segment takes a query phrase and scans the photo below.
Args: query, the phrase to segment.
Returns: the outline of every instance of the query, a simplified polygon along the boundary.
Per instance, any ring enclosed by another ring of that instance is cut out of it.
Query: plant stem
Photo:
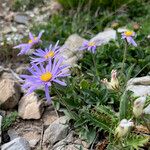
[[[96,54],[92,54],[92,57],[95,70],[95,78],[99,80],[99,76],[96,63],[95,61],[96,59]]]
[[[125,43],[124,51],[122,64],[121,72],[123,75],[125,64],[127,52],[127,43]]]

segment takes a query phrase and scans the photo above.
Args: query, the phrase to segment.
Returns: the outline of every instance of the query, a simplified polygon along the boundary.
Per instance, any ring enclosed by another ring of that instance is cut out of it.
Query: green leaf
[[[126,118],[128,109],[128,100],[127,91],[125,91],[121,97],[120,103],[119,114],[119,119],[121,120],[125,118]]]
[[[148,136],[143,136],[132,134],[127,140],[126,145],[132,149],[130,150],[139,150],[139,148],[145,146],[143,145],[147,144],[150,139],[150,137]]]

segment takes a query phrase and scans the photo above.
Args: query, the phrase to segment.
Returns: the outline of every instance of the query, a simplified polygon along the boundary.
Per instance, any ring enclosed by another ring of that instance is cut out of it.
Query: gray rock
[[[55,121],[45,130],[43,138],[43,142],[46,143],[50,143],[48,144],[52,145],[57,142],[65,138],[66,138],[69,128],[69,126],[65,123],[67,123],[67,119],[64,115],[63,117],[61,117]]]
[[[80,150],[80,149],[84,150],[88,150],[88,149],[83,147],[82,145],[75,144],[71,144],[67,146],[64,150]]]
[[[9,109],[13,108],[17,105],[20,98],[20,85],[18,83],[11,79],[2,79],[0,82],[0,104],[2,109]]]
[[[33,92],[32,94],[25,96],[23,96],[19,102],[18,107],[18,115],[23,119],[40,119],[42,114],[44,110],[44,108],[43,101],[39,100],[38,95]]]
[[[81,51],[79,50],[82,45],[84,41],[86,41],[85,39],[81,37],[77,34],[73,34],[69,36],[64,45],[60,48],[61,54],[61,55],[67,60],[63,63],[68,64],[72,66],[74,66],[79,59],[83,57],[83,51]],[[74,59],[73,60],[73,61],[70,60]],[[69,59],[69,63],[68,61]]]
[[[15,138],[15,139],[3,145],[2,144],[1,150],[30,150],[30,147],[28,142],[23,138],[19,137],[20,138]]]
[[[28,24],[29,18],[29,16],[25,14],[19,13],[14,16],[14,21],[21,24]]]
[[[9,129],[7,132],[9,136],[11,141],[14,140],[14,139],[19,137],[18,133],[13,129]]]
[[[115,40],[117,37],[116,31],[112,29],[108,29],[104,31],[99,33],[89,41],[94,42],[95,42],[97,46],[99,46],[103,44],[107,44],[110,40]]]
[[[1,144],[1,133],[2,121],[2,116],[0,114],[0,146]]]
[[[69,143],[73,143],[74,141],[74,132],[70,132],[66,138],[60,141],[53,146],[52,145],[52,149],[57,150],[65,150],[66,147]]]

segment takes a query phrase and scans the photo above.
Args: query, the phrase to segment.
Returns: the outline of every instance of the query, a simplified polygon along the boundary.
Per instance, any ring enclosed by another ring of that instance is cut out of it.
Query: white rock
[[[133,92],[135,96],[143,96],[150,95],[150,76],[145,76],[143,77],[139,77],[130,79],[127,84],[127,90],[129,90]]]
[[[19,137],[20,138],[17,138],[1,146],[1,150],[30,150],[30,147],[28,142],[23,138]]]
[[[1,108],[5,109],[9,109],[13,108],[17,105],[20,98],[20,87],[18,83],[11,79],[2,79],[0,82],[0,102]]]
[[[44,101],[39,100],[37,95],[34,93],[31,94],[26,96],[24,96],[22,97],[19,103],[18,110],[18,115],[23,119],[40,119],[44,109],[43,102]]]
[[[99,46],[103,44],[107,44],[110,40],[115,40],[117,37],[116,31],[112,29],[108,29],[104,31],[99,33],[89,41],[95,42],[97,46]]]
[[[127,87],[127,91],[128,90],[133,92],[135,96],[143,96],[150,95],[150,86],[138,85],[131,85]]]
[[[143,76],[145,77],[141,77],[133,78],[129,80],[127,85],[150,85],[150,76]]]
[[[55,121],[45,130],[43,138],[43,142],[46,143],[50,143],[48,144],[52,145],[57,142],[65,138],[67,135],[69,128],[69,126],[65,123],[67,123],[67,119],[64,115],[63,117],[61,117]]]

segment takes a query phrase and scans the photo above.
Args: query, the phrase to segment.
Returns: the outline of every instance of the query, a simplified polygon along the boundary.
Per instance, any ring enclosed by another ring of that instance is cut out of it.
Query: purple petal
[[[29,33],[29,37],[33,42],[34,38],[34,37],[32,33],[30,31]]]
[[[135,42],[133,38],[132,37],[130,41],[133,46],[137,47],[137,43]]]
[[[68,85],[66,83],[61,81],[57,79],[54,79],[53,81],[63,86],[64,86]]]
[[[38,36],[38,39],[40,39],[43,33],[43,31],[41,31]]]

